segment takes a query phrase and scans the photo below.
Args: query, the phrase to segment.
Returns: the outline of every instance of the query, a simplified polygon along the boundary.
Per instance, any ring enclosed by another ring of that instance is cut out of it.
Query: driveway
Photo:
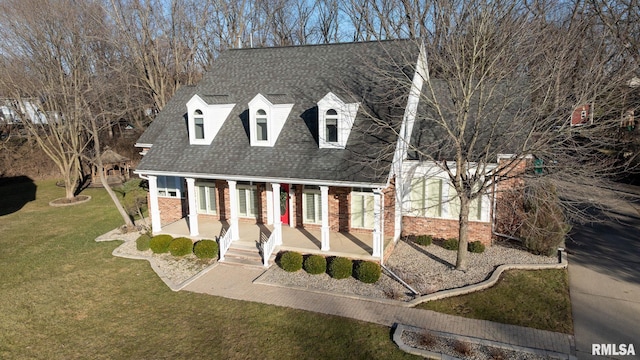
[[[572,239],[568,241],[570,292],[573,311],[576,348],[578,359],[640,359],[640,187],[621,186],[620,190],[630,196],[631,201],[622,201],[603,215],[611,217],[600,223],[576,226],[572,235]],[[592,344],[634,344],[636,356],[592,356]]]

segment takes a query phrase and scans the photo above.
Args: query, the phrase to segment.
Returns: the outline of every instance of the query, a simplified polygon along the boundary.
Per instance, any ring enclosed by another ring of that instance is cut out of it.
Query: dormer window
[[[257,146],[272,147],[274,146],[294,104],[284,102],[288,100],[283,94],[266,94],[268,95],[257,94],[249,103],[249,138],[251,146]]]
[[[359,107],[359,103],[346,103],[333,93],[330,92],[318,102],[318,139],[320,148],[345,148]]]
[[[205,138],[204,129],[204,120],[202,111],[198,109],[199,110],[195,110],[194,115],[194,121],[195,139],[200,140],[201,140]]]
[[[268,129],[267,114],[265,110],[259,109],[256,114],[256,139],[259,141],[268,141]]]
[[[325,119],[326,123],[325,130],[326,130],[325,137],[327,142],[334,143],[338,142],[338,112],[334,109],[330,109],[326,111]]]
[[[236,104],[223,104],[215,103],[209,104],[202,98],[196,94],[186,103],[188,119],[187,129],[189,138],[190,145],[210,145]]]

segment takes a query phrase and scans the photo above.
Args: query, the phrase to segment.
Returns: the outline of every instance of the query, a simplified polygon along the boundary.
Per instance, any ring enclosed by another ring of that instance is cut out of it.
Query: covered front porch
[[[282,226],[282,245],[276,246],[275,251],[296,251],[306,254],[319,254],[325,256],[343,256],[355,259],[365,260],[380,261],[380,256],[373,256],[373,238],[371,233],[329,232],[329,250],[322,250],[321,237],[321,229]],[[219,221],[210,217],[199,217],[199,236],[190,236],[189,224],[186,217],[170,224],[164,225],[159,233],[171,235],[175,237],[188,237],[194,239],[221,239],[227,234],[230,227],[229,223],[225,221]],[[273,232],[275,226],[243,222],[238,222],[238,239],[233,241],[232,244],[241,244],[247,247],[255,247],[257,252],[261,244],[266,243]],[[383,250],[392,242],[392,237],[385,237],[383,241]]]

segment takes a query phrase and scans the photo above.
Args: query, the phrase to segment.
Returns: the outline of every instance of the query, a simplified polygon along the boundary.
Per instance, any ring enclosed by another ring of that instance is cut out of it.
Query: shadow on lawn
[[[35,200],[37,187],[31,178],[24,176],[16,176],[18,177],[0,178],[0,205],[0,216],[7,215],[18,211],[27,203]]]

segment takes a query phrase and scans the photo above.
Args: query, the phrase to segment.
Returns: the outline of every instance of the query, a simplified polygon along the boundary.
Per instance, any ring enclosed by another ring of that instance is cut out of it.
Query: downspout
[[[408,284],[399,277],[388,268],[385,265],[381,264],[382,269],[383,269],[393,278],[409,290],[415,295],[420,295],[420,293],[419,293]]]

